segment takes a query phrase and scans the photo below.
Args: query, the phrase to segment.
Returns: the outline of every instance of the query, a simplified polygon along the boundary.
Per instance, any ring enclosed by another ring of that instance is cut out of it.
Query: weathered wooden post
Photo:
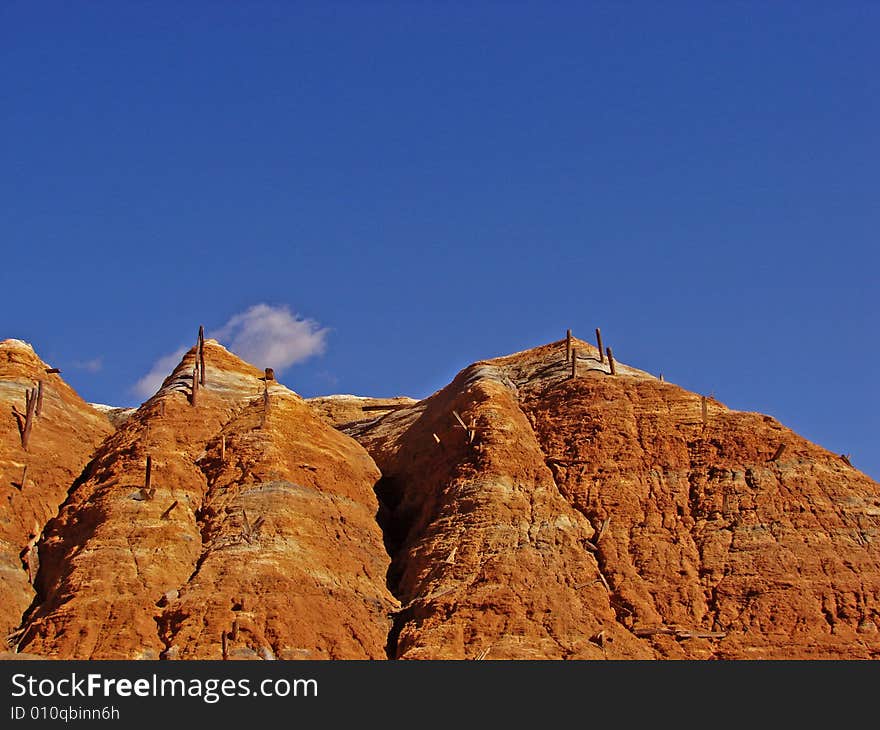
[[[28,467],[26,463],[23,468],[20,483],[20,491],[25,487],[27,475]]]
[[[664,379],[662,371],[659,375],[659,380],[661,383],[664,382]]]
[[[570,378],[573,379],[577,377],[577,352],[574,348],[571,353],[571,371]]]
[[[38,417],[40,416],[42,411],[43,393],[43,381],[39,379],[37,389],[37,398],[35,415]]]
[[[179,502],[175,499],[170,506],[161,514],[160,519],[163,520],[167,520],[170,516],[171,512],[178,506]]]
[[[204,327],[200,324],[198,336],[198,357],[200,380],[200,384],[204,386],[205,382],[206,373],[205,366],[204,343]]]
[[[37,402],[37,390],[35,388],[26,390],[26,407],[25,424],[21,434],[21,440],[22,446],[26,451],[28,448],[28,443],[35,418],[35,414]]]
[[[265,370],[265,381],[274,381],[275,379],[274,369],[267,367]]]
[[[145,476],[144,489],[145,495],[149,500],[151,489],[151,480],[152,460],[151,455],[148,454],[146,458],[146,465]]]
[[[777,461],[783,454],[786,448],[786,444],[783,443],[779,445],[771,459],[771,461]]]
[[[193,378],[191,394],[191,405],[196,406],[198,397],[199,389],[199,367],[197,361],[193,371]]]
[[[701,396],[701,410],[702,422],[704,426],[708,424],[708,402],[706,396]]]
[[[610,375],[616,375],[615,362],[613,356],[612,350],[609,346],[606,349],[610,370]]]
[[[567,329],[566,334],[566,362],[570,361],[572,350],[572,336],[571,329]]]
[[[596,333],[599,355],[600,363],[604,363],[603,349],[603,345],[602,341],[600,328],[596,328],[595,333]]]

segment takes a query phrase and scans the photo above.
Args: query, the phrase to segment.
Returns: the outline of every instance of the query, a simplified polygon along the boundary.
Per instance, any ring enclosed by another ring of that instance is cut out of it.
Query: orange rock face
[[[205,344],[206,382],[198,388],[193,376],[197,353],[191,350],[157,394],[132,414],[119,412],[114,434],[106,416],[85,404],[53,374],[26,455],[12,416],[3,435],[3,473],[8,493],[3,526],[2,599],[16,651],[58,658],[274,659],[347,658],[461,659],[880,658],[880,484],[766,416],[738,412],[618,362],[614,374],[595,348],[577,340],[574,369],[563,341],[471,366],[425,401],[337,396],[306,401],[210,340]],[[0,396],[24,408],[24,390],[46,367],[28,348],[4,342],[0,354]],[[35,600],[18,552],[29,544],[40,546]],[[30,468],[24,490],[12,485],[26,457]]]
[[[66,384],[58,373],[49,373],[50,367],[38,357],[30,346],[18,340],[0,341],[0,403],[3,413],[0,423],[0,489],[2,493],[2,510],[0,514],[0,622],[4,637],[14,631],[35,596],[32,585],[39,568],[37,543],[45,524],[53,517],[97,447],[112,430],[107,418],[89,406]],[[26,391],[38,388],[40,381],[43,385],[39,413],[35,407],[27,448],[21,444],[26,412]]]
[[[311,398],[305,400],[314,412],[338,428],[347,428],[370,421],[374,421],[390,412],[417,403],[414,399],[405,397],[383,398],[372,398],[347,395],[334,395]]]
[[[379,475],[369,456],[356,443],[313,415],[301,398],[277,383],[260,380],[262,373],[209,340],[205,345],[206,383],[194,389],[195,350],[189,352],[161,390],[103,444],[87,479],[77,487],[47,530],[40,551],[42,562],[38,586],[44,599],[28,618],[19,649],[46,656],[69,658],[128,658],[254,656],[383,657],[389,612],[396,604],[383,585],[387,559],[374,517],[377,507],[372,488]],[[145,484],[147,458],[151,460],[150,489]]]
[[[382,495],[393,556],[391,583],[404,605],[395,626],[396,657],[593,658],[867,658],[880,656],[880,549],[880,487],[839,457],[813,445],[764,415],[733,412],[714,401],[702,397],[618,363],[614,377],[593,347],[579,340],[577,377],[572,378],[563,342],[471,366],[444,390],[416,406],[352,431],[368,448],[383,472]]]

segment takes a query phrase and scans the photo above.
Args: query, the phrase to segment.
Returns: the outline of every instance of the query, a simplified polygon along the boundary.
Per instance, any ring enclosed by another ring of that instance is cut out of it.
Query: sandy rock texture
[[[53,517],[99,445],[113,430],[107,418],[84,402],[49,365],[41,360],[28,343],[8,339],[0,342],[0,478],[0,627],[3,638],[13,633],[35,596],[32,584],[38,573],[39,566],[37,545],[45,524]],[[43,385],[39,416],[34,413],[27,449],[22,446],[22,434],[26,413],[26,390],[37,388],[41,381]]]
[[[26,618],[18,649],[50,657],[108,659],[193,658],[384,657],[389,613],[397,604],[384,585],[388,560],[374,516],[378,506],[373,490],[379,472],[362,447],[315,416],[301,398],[209,339],[205,344],[205,384],[199,385],[194,377],[197,349],[189,351],[159,391],[103,443],[90,469],[47,528],[40,544],[39,603]],[[150,489],[146,488],[146,463],[150,459]]]
[[[0,604],[12,654],[62,659],[880,659],[880,486],[841,457],[805,440],[767,415],[741,412],[616,361],[614,369],[593,345],[574,339],[574,366],[563,341],[468,366],[444,389],[421,401],[333,396],[306,400],[210,339],[205,344],[205,383],[194,376],[197,348],[187,353],[156,394],[136,410],[87,405],[21,341],[0,342],[0,399],[9,413],[1,422]],[[25,390],[44,381],[42,410],[25,453],[18,426]]]
[[[576,340],[577,375],[572,377],[564,341],[471,366],[442,391],[412,407],[348,429],[371,453],[384,474],[379,490],[388,546],[393,558],[389,583],[402,602],[389,645],[397,658],[872,658],[880,656],[880,486],[840,458],[800,437],[765,415],[738,412],[618,362],[611,376],[607,359],[588,343]]]
[[[332,395],[310,398],[305,401],[320,416],[338,428],[345,428],[371,421],[375,421],[390,412],[417,403],[415,399],[401,396],[389,398],[374,398],[349,395]]]

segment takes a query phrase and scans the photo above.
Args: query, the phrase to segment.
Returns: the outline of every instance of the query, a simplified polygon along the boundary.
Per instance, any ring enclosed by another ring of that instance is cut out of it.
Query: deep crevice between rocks
[[[50,567],[57,569],[58,565],[47,558],[50,548],[44,543],[47,533],[51,533],[53,525],[60,519],[62,512],[77,489],[89,479],[98,459],[97,454],[106,442],[113,434],[111,432],[97,448],[92,457],[68,489],[67,496],[58,506],[54,516],[50,517],[40,528],[40,532],[36,544],[38,566],[32,582],[29,580],[34,591],[34,596],[31,603],[22,614],[18,626],[9,636],[13,638],[11,642],[7,636],[7,645],[17,654],[31,637],[30,633],[31,623],[48,599],[45,588],[48,582],[46,575]],[[94,534],[94,530],[80,537],[81,542]],[[65,545],[55,546],[56,552],[61,550]]]
[[[397,599],[401,599],[399,585],[403,570],[398,562],[398,558],[404,545],[410,527],[407,520],[403,519],[398,510],[403,499],[402,487],[398,481],[388,476],[382,476],[373,487],[379,505],[375,517],[376,521],[382,532],[384,547],[391,561],[386,574],[386,587]],[[385,651],[387,659],[396,659],[399,635],[406,621],[406,609],[402,608],[391,614],[392,621],[386,641]]]

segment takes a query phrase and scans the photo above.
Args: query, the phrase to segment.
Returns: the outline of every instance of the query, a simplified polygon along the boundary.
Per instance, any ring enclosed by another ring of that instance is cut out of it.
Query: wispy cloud
[[[90,373],[96,373],[101,371],[103,367],[103,357],[99,356],[90,360],[82,361],[75,361],[70,365],[75,369],[83,370]]]
[[[291,312],[288,307],[275,307],[265,304],[257,304],[233,316],[221,328],[208,333],[239,356],[259,367],[271,367],[279,374],[292,365],[324,352],[329,330],[320,326],[316,321],[304,318]],[[172,372],[188,349],[185,345],[159,358],[147,373],[132,386],[132,391],[142,398],[149,398],[160,388],[165,378]]]
[[[148,398],[154,394],[161,386],[165,379],[177,365],[188,348],[183,346],[173,352],[159,358],[153,365],[149,372],[136,382],[132,390],[141,397]]]
[[[315,321],[293,313],[286,307],[275,307],[265,304],[257,304],[234,316],[222,327],[210,334],[239,356],[259,367],[271,367],[279,374],[292,365],[324,352],[328,330]]]

